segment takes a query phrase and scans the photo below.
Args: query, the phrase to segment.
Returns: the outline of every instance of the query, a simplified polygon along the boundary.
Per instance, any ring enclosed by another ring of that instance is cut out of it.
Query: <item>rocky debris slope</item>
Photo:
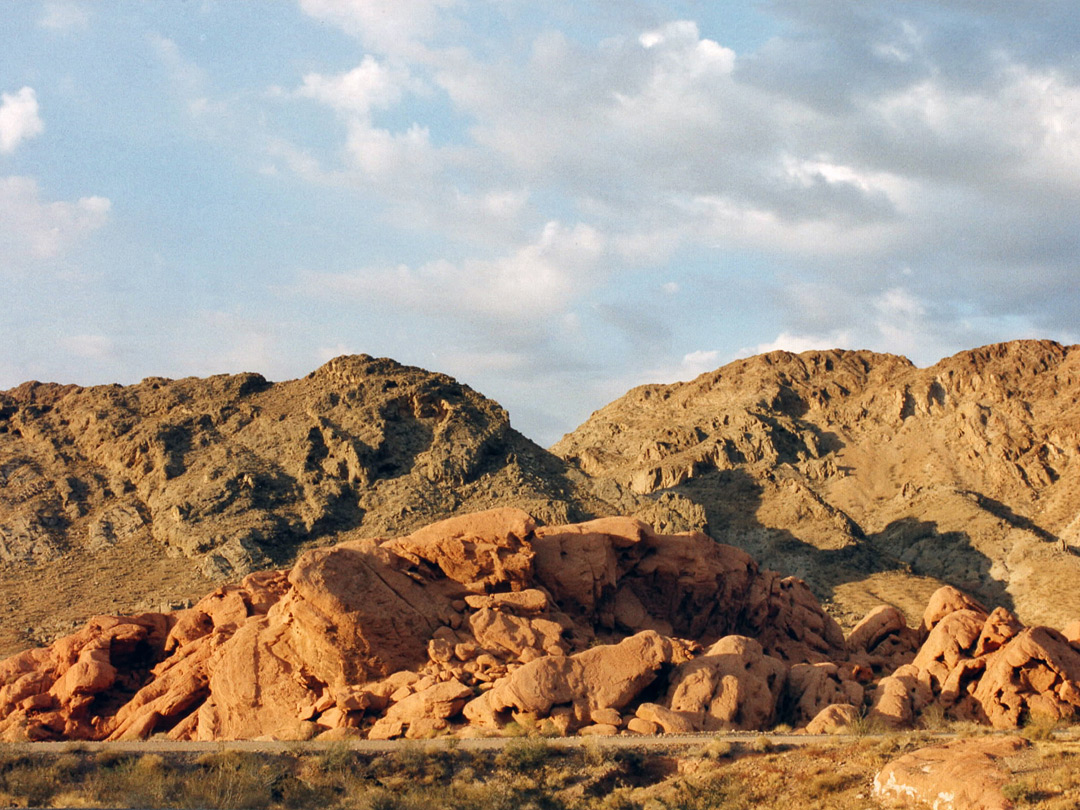
[[[741,547],[773,566],[805,578],[818,594],[855,619],[875,604],[892,603],[917,616],[920,603],[941,583],[953,584],[991,604],[1007,607],[1028,623],[1060,624],[1080,612],[1080,591],[1063,585],[1080,575],[1080,561],[1070,544],[1080,544],[1080,347],[1065,347],[1049,341],[1017,341],[964,352],[921,370],[902,357],[861,351],[774,352],[736,362],[685,383],[640,386],[604,408],[551,449],[595,477],[606,477],[640,493],[679,493],[704,506],[713,537]]]
[[[256,373],[177,380],[151,378],[132,386],[75,387],[29,382],[0,396],[0,653],[16,648],[16,632],[49,637],[36,626],[48,618],[84,619],[90,612],[133,608],[148,597],[152,606],[197,597],[211,585],[258,569],[290,563],[303,547],[331,542],[340,532],[357,531],[364,536],[401,534],[452,514],[511,504],[528,510],[546,523],[562,523],[610,514],[635,514],[675,532],[702,527],[702,509],[676,497],[642,498],[608,482],[595,482],[513,431],[503,408],[448,377],[365,356],[338,357],[302,379],[272,384]],[[160,571],[165,555],[174,556],[171,584]],[[87,575],[94,561],[102,561],[106,576]]]
[[[358,537],[303,553],[290,570],[262,571],[216,590],[189,609],[124,617],[97,616],[72,635],[0,662],[0,739],[137,739],[159,734],[181,740],[366,736],[375,739],[499,731],[511,722],[559,733],[601,734],[771,728],[777,721],[816,728],[840,727],[867,712],[885,724],[912,724],[933,704],[946,714],[1010,728],[1034,716],[1070,717],[1080,705],[1080,639],[1044,627],[1026,628],[1002,609],[991,612],[954,589],[943,590],[928,604],[921,628],[911,629],[895,609],[875,610],[845,638],[802,581],[760,569],[746,553],[696,532],[664,535],[631,518],[605,518],[581,524],[542,526],[522,510],[506,508],[448,519],[392,540]]]

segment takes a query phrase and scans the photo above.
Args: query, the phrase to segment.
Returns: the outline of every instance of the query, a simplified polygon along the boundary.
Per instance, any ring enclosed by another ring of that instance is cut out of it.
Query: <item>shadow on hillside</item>
[[[718,541],[744,548],[763,567],[804,579],[820,599],[830,599],[839,585],[861,581],[876,573],[903,572],[939,579],[952,584],[989,604],[1013,609],[1012,599],[1001,583],[990,575],[992,560],[973,546],[970,536],[963,532],[940,532],[935,522],[906,518],[893,522],[880,532],[868,537],[853,523],[850,535],[837,526],[832,532],[828,520],[809,514],[804,518],[804,531],[798,526],[779,528],[761,523],[759,512],[774,511],[783,506],[784,493],[779,489],[766,494],[765,485],[742,469],[712,471],[674,488],[676,492],[701,505],[706,513],[709,534]]]
[[[1001,606],[1014,610],[1014,604],[1003,583],[990,575],[992,560],[973,546],[970,536],[965,532],[940,532],[935,521],[920,521],[912,516],[891,522],[884,530],[867,538],[868,543],[896,558],[915,573],[943,580],[968,593],[976,596],[990,607]]]
[[[1006,505],[998,501],[978,493],[971,493],[980,507],[1002,520],[1019,529],[1029,531],[1041,540],[1060,545],[1060,538],[1037,524],[1029,518],[1019,515]]]

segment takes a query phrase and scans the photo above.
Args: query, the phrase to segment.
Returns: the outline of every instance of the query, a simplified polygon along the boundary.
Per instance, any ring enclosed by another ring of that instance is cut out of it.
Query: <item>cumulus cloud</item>
[[[776,351],[785,351],[793,353],[799,353],[816,350],[825,350],[837,348],[852,348],[851,335],[847,330],[838,330],[828,334],[817,335],[782,332],[773,340],[759,345],[743,352],[745,354],[758,354]]]
[[[74,202],[42,200],[36,180],[28,177],[0,177],[0,255],[5,255],[7,267],[17,267],[28,261],[54,259],[79,240],[107,223],[111,206],[110,200],[97,196],[84,197]]]
[[[317,73],[310,73],[304,76],[302,87],[296,92],[302,97],[313,98],[341,112],[367,117],[374,110],[387,108],[399,102],[406,89],[421,90],[422,86],[412,78],[408,70],[401,66],[389,67],[369,54],[364,58],[359,66],[342,74],[327,76]]]
[[[569,305],[577,294],[597,283],[595,272],[604,253],[604,237],[597,231],[584,223],[569,227],[549,221],[536,241],[520,247],[510,254],[495,259],[435,260],[414,268],[403,265],[391,269],[375,268],[348,274],[310,274],[304,287],[323,295],[363,297],[375,296],[393,305],[437,315],[480,317],[490,321],[511,323],[549,317]]]
[[[717,306],[730,303],[732,287],[769,312],[771,334],[749,333],[737,344],[678,355],[671,351],[672,334],[645,337],[675,355],[661,375],[682,378],[742,352],[857,347],[904,353],[921,363],[981,342],[1033,333],[1068,336],[1079,313],[1072,295],[1080,237],[1073,213],[1080,204],[1080,74],[1063,42],[1080,28],[1074,9],[1063,0],[1037,0],[1038,14],[1005,2],[950,0],[931,14],[926,6],[805,0],[773,0],[762,8],[779,17],[778,34],[754,52],[734,52],[708,23],[673,19],[643,26],[613,25],[614,35],[595,41],[559,26],[566,18],[539,12],[542,23],[514,31],[516,47],[490,47],[489,33],[469,26],[505,12],[501,25],[523,20],[498,3],[476,8],[446,0],[405,3],[302,0],[305,11],[359,36],[370,54],[353,70],[338,75],[308,74],[296,94],[324,103],[346,121],[339,171],[365,190],[385,194],[387,207],[409,213],[396,222],[447,240],[456,256],[480,254],[480,245],[497,245],[494,258],[423,262],[321,279],[329,286],[359,295],[376,293],[418,312],[438,312],[440,303],[469,320],[517,313],[509,300],[533,297],[538,313],[566,312],[605,283],[639,284],[619,299],[646,308],[695,286],[685,274],[673,282],[670,263],[686,261],[701,276],[713,276]],[[522,233],[554,219],[589,222],[604,244],[589,261],[542,261],[541,239],[522,248]],[[454,117],[453,150],[440,115],[409,117],[420,88]],[[656,363],[658,349],[635,347],[623,380]],[[593,301],[594,323],[583,324],[584,343],[611,334]],[[373,112],[394,109],[393,120],[416,120],[396,130],[379,127]]]
[[[14,94],[3,93],[0,97],[0,153],[11,153],[24,141],[34,137],[44,131],[44,125],[39,115],[39,107],[34,88],[24,87]]]
[[[458,0],[300,0],[301,8],[309,15],[327,21],[360,38],[369,49],[382,53],[415,53],[420,44],[438,31],[441,12],[458,4]]]

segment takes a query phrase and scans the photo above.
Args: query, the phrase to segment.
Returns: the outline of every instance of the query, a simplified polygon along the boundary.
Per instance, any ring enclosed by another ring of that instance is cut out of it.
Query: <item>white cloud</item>
[[[458,0],[300,0],[301,8],[308,14],[336,25],[348,33],[360,38],[369,49],[381,53],[403,54],[416,52],[421,43],[438,32],[441,12],[458,4]]]
[[[86,28],[89,23],[91,15],[89,9],[80,4],[73,2],[61,2],[57,0],[45,3],[45,12],[38,22],[41,27],[57,31]]]
[[[408,70],[401,66],[388,67],[370,55],[365,56],[360,65],[348,72],[332,76],[310,73],[304,76],[302,87],[296,92],[300,96],[314,99],[344,113],[368,117],[373,110],[391,107],[401,101],[404,90],[423,91],[422,85],[412,78]]]
[[[22,261],[51,259],[57,257],[74,243],[105,224],[108,218],[112,203],[107,199],[99,196],[84,197],[75,202],[47,202],[42,200],[36,181],[28,177],[0,177],[0,255],[4,255],[8,266],[18,266]]]
[[[760,344],[751,350],[744,350],[743,354],[760,354],[775,351],[785,351],[797,354],[808,351],[852,347],[852,337],[849,331],[843,330],[838,330],[824,335],[796,334],[782,332],[772,341]]]
[[[11,153],[24,141],[34,137],[44,131],[44,125],[39,115],[39,108],[34,88],[24,87],[14,94],[3,93],[0,97],[0,153]]]
[[[402,265],[390,270],[371,269],[349,274],[310,274],[305,283],[306,291],[327,295],[374,296],[397,305],[430,313],[460,318],[467,315],[508,323],[546,318],[569,305],[578,293],[596,283],[598,266],[605,249],[605,239],[594,228],[581,224],[568,228],[554,221],[545,226],[538,240],[497,259],[469,259],[458,262],[435,260],[414,268]]]
[[[707,371],[715,369],[719,363],[720,354],[719,350],[698,350],[684,355],[680,368],[680,373],[692,378],[697,376]]]
[[[352,166],[370,178],[391,181],[398,189],[407,182],[430,181],[439,168],[439,160],[431,143],[429,130],[415,123],[405,131],[396,133],[374,126],[361,118],[349,123],[346,150]]]

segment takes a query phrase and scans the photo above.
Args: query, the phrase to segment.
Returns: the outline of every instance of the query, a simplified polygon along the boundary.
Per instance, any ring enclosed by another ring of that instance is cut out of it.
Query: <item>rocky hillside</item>
[[[898,609],[882,605],[869,613],[846,637],[801,581],[760,568],[746,553],[699,533],[659,534],[641,521],[620,517],[543,528],[522,510],[505,508],[448,519],[389,541],[351,537],[332,547],[308,550],[290,570],[258,572],[209,594],[190,609],[123,617],[97,616],[72,635],[0,662],[0,740],[143,739],[160,734],[178,740],[350,738],[384,739],[498,733],[510,724],[553,733],[610,734],[769,729],[782,722],[814,732],[850,726],[860,717],[883,727],[909,727],[925,715],[966,719],[1008,729],[1040,717],[1051,722],[1075,716],[1080,706],[1080,621],[1063,630],[1025,626],[1003,607],[990,611],[951,586],[932,596],[917,628],[909,626]]]
[[[448,377],[365,356],[337,358],[302,379],[274,384],[255,374],[176,380],[149,378],[134,386],[77,387],[33,382],[0,394],[0,654],[51,638],[94,613],[173,606],[203,595],[214,583],[263,568],[288,564],[306,547],[333,542],[342,531],[366,537],[397,535],[446,516],[508,504],[524,509],[543,522],[560,523],[603,515],[635,514],[670,531],[698,528],[704,524],[702,509],[677,498],[642,498],[609,481],[594,481],[512,430],[506,412],[496,403]]]
[[[775,569],[805,577],[820,597],[832,601],[836,614],[856,617],[881,601],[901,606],[914,618],[930,592],[945,581],[1015,611],[1026,622],[1059,625],[1080,615],[1080,591],[1071,586],[1080,575],[1080,462],[1080,349],[1045,341],[1017,341],[964,352],[921,370],[902,357],[859,351],[775,352],[736,362],[684,384],[640,386],[604,408],[551,449],[592,476],[607,478],[640,493],[679,493],[705,508],[710,533],[720,541],[743,547]]]

